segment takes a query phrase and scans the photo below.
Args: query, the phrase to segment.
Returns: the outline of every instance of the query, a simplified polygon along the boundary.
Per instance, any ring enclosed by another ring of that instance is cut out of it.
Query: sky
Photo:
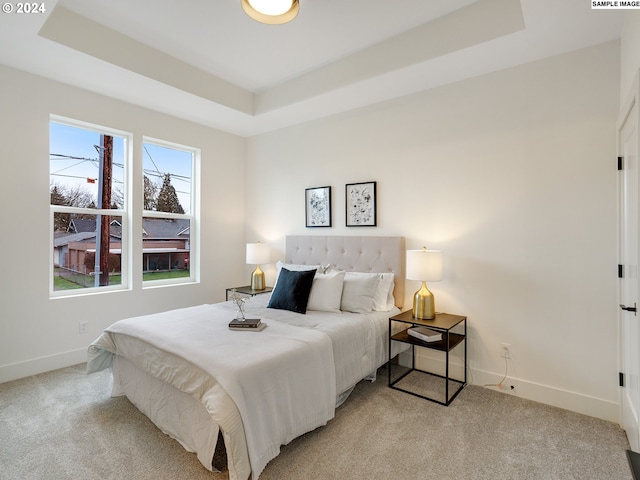
[[[90,193],[97,205],[99,166],[99,154],[100,132],[54,122],[50,122],[50,185],[55,184],[69,188],[77,186]],[[192,168],[192,153],[150,143],[144,143],[143,164],[144,173],[160,187],[165,173],[172,174],[171,181],[178,194],[180,202],[186,212],[190,212],[190,199]],[[123,190],[124,178],[125,137],[114,136],[113,153],[113,188]]]

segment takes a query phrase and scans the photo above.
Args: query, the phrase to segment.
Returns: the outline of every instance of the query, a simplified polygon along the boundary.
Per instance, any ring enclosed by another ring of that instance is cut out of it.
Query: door
[[[622,158],[619,181],[620,253],[620,262],[622,266],[619,290],[620,309],[619,313],[621,364],[621,370],[623,374],[621,406],[622,412],[622,426],[625,430],[632,450],[640,452],[640,394],[639,385],[640,363],[640,333],[638,312],[636,311],[639,296],[638,269],[639,246],[638,241],[639,234],[638,230],[639,226],[638,216],[640,209],[638,191],[639,177],[638,158],[638,84],[636,76],[635,86],[629,101],[625,105],[618,128],[619,142],[619,154]]]

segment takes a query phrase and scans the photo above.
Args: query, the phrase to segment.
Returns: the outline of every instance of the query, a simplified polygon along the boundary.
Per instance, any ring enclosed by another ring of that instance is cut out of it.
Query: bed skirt
[[[223,466],[217,461],[214,469],[213,462],[220,430],[217,424],[201,403],[191,396],[166,383],[161,381],[141,370],[123,357],[113,356],[113,381],[112,396],[125,396],[163,432],[180,443],[185,450],[195,453],[201,464],[209,471],[221,471]],[[250,467],[245,471],[237,471],[228,463],[230,479],[247,479],[250,475]],[[248,457],[242,462],[229,462],[237,465],[249,465]],[[222,432],[225,443],[231,445]],[[243,455],[236,449],[235,455]],[[235,404],[230,407],[235,410]]]

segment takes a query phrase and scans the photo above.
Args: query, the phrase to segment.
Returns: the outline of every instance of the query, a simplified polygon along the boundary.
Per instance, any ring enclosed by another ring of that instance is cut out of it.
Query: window
[[[129,272],[121,266],[127,265],[128,245],[128,196],[126,181],[129,161],[127,152],[130,136],[125,133],[106,128],[52,116],[50,123],[50,212],[52,237],[51,246],[52,256],[50,290],[54,296],[83,293],[90,289],[120,289],[128,287]]]
[[[194,175],[199,157],[199,150],[158,140],[146,139],[143,145],[143,207],[142,230],[143,260],[143,278],[145,285],[179,283],[195,280],[194,262],[196,215],[197,204],[194,192]]]
[[[74,295],[80,293],[131,288],[131,259],[141,258],[140,273],[145,287],[197,281],[197,241],[197,197],[194,186],[199,168],[200,150],[154,139],[143,139],[143,149],[139,156],[142,162],[142,177],[131,184],[127,180],[133,162],[131,155],[132,134],[59,117],[52,115],[50,123],[50,179],[51,259],[50,290],[52,296]],[[142,242],[132,244],[129,240],[134,218],[140,219]],[[128,184],[143,198],[142,209],[133,213]],[[133,246],[141,245],[142,251],[132,251]]]

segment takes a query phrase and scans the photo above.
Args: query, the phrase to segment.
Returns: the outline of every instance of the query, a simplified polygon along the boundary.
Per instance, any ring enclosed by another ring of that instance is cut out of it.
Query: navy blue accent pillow
[[[305,314],[316,269],[301,271],[291,271],[283,267],[280,271],[275,288],[269,301],[268,308],[281,309],[295,312]]]

